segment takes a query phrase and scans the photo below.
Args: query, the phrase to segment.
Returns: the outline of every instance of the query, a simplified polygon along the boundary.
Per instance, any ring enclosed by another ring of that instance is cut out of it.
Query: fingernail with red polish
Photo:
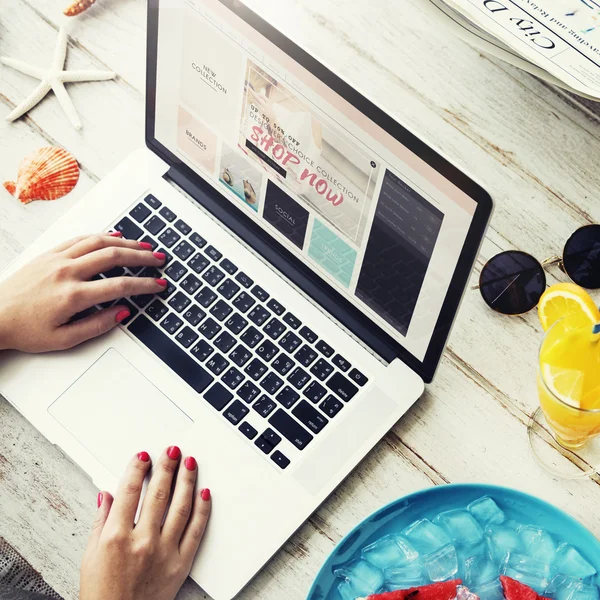
[[[201,490],[201,496],[202,500],[207,501],[209,501],[211,498],[210,488],[205,488]]]
[[[137,454],[138,459],[143,462],[147,462],[150,460],[150,456],[149,455],[146,451],[142,451]]]
[[[168,283],[167,280],[163,279],[156,279],[156,283],[161,286],[166,287]]]
[[[153,255],[156,259],[164,261],[166,257],[166,255],[162,252],[153,252]]]
[[[122,237],[122,233],[117,231],[109,233],[109,236],[114,237],[118,237],[118,238]]]
[[[97,497],[97,506],[99,509],[101,505],[103,500],[103,494],[104,493],[100,492]]]
[[[177,460],[181,456],[181,452],[179,447],[175,446],[170,446],[167,450],[167,454],[170,459]]]
[[[184,462],[185,466],[189,471],[193,471],[196,469],[197,465],[195,458],[190,456],[186,458]]]
[[[126,319],[131,315],[130,311],[126,309],[119,311],[116,316],[116,323],[120,323]]]
[[[141,248],[145,250],[152,250],[153,248],[152,244],[151,244],[147,242],[138,242],[140,247]]]

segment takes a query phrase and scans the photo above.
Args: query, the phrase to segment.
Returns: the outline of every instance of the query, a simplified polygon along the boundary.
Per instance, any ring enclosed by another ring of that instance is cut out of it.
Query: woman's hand
[[[125,306],[118,305],[70,323],[73,316],[95,305],[133,295],[157,293],[165,289],[167,281],[160,279],[133,277],[118,277],[90,281],[94,276],[117,267],[161,266],[166,258],[163,253],[152,252],[149,244],[121,238],[119,233],[81,237],[70,241],[38,257],[0,285],[0,349],[13,349],[28,352],[39,352],[66,349],[107,332],[130,315]]]
[[[205,530],[211,507],[210,490],[203,489],[194,494],[198,466],[194,458],[188,457],[180,463],[181,452],[177,446],[170,446],[156,464],[144,498],[138,521],[134,528],[134,522],[144,479],[150,470],[150,456],[142,451],[131,461],[114,499],[106,492],[101,492],[98,497],[99,508],[89,543],[83,558],[81,573],[80,600],[173,600],[188,575]],[[171,494],[174,476],[176,483]]]

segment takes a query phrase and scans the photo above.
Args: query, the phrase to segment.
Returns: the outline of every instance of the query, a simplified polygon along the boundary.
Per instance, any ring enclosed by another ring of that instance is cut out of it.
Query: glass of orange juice
[[[600,325],[588,325],[574,324],[566,318],[555,322],[546,332],[540,347],[538,359],[537,387],[540,406],[531,419],[529,427],[529,439],[536,458],[546,469],[559,476],[572,479],[588,476],[596,472],[596,468],[600,463],[600,415]]]

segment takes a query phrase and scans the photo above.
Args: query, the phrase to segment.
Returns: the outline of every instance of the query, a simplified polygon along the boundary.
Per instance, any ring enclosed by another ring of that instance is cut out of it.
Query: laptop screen
[[[159,3],[154,134],[157,141],[220,191],[236,210],[240,210],[310,267],[315,274],[343,295],[419,361],[424,360],[477,208],[476,201],[338,92],[241,17],[232,0],[171,0]]]

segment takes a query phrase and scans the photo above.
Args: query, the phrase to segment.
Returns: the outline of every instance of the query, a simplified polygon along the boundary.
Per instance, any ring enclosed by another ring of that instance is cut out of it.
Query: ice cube
[[[403,531],[403,535],[421,555],[426,555],[432,553],[449,544],[451,541],[446,532],[437,525],[435,525],[427,519],[423,519],[413,523]]]
[[[583,579],[590,577],[596,574],[595,568],[584,559],[576,549],[568,544],[564,543],[558,547],[553,565],[554,568],[561,574],[567,575],[574,578]]]
[[[550,577],[550,568],[547,563],[525,555],[509,552],[506,557],[501,567],[501,571],[504,575],[521,582],[532,588],[542,595],[549,585]]]
[[[549,565],[553,562],[557,547],[555,542],[551,535],[545,531],[532,526],[523,526],[518,531],[519,537],[521,541],[524,553]]]
[[[470,588],[483,585],[498,578],[499,572],[497,565],[493,563],[487,554],[479,554],[481,555],[471,557],[466,560],[465,567],[464,584]]]
[[[597,587],[586,583],[574,578],[563,575],[557,575],[551,582],[545,591],[545,595],[553,597],[556,600],[598,600],[599,595]]]
[[[456,547],[458,559],[458,565],[459,567],[457,575],[458,578],[465,579],[467,561],[476,557],[489,557],[485,539],[475,546],[465,547],[467,546],[460,546]]]
[[[493,527],[489,532],[487,539],[488,549],[492,560],[497,564],[501,564],[509,552],[519,552],[521,546],[518,534],[512,529],[502,525]]]
[[[359,597],[359,593],[355,590],[351,582],[346,579],[339,584],[337,589],[340,596],[342,600],[356,600],[357,597]]]
[[[490,582],[477,587],[470,590],[474,593],[482,600],[504,600],[504,595],[502,587],[498,579],[497,579]]]
[[[434,523],[440,526],[446,530],[455,546],[473,546],[479,543],[483,540],[484,533],[481,527],[469,511],[460,509],[458,510],[453,510],[441,513],[434,519]]]
[[[388,535],[381,538],[363,549],[362,556],[368,562],[382,570],[389,568],[400,567],[416,559],[418,554],[406,540],[396,535]]]
[[[355,593],[354,598],[365,596],[378,592],[382,587],[384,583],[384,577],[382,571],[376,567],[362,559],[356,559],[334,570],[334,575],[338,577],[344,578],[351,584],[350,586]],[[347,585],[344,589],[345,594],[349,588]]]
[[[435,553],[428,555],[425,559],[425,568],[431,581],[438,582],[446,581],[453,578],[456,574],[458,570],[458,561],[455,547],[451,545],[447,545]]]
[[[411,563],[397,568],[385,569],[384,574],[387,588],[391,591],[399,589],[407,589],[426,584],[431,582],[426,577],[420,561],[416,560]]]
[[[494,525],[502,524],[505,520],[505,516],[503,512],[492,498],[485,496],[469,504],[467,508],[474,518],[478,521],[482,528],[486,529]]]

